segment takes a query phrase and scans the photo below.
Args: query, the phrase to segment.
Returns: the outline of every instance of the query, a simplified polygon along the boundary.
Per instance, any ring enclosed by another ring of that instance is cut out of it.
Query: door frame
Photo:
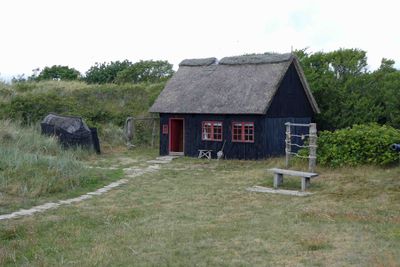
[[[169,118],[169,134],[168,149],[169,155],[182,155],[183,157],[185,150],[185,122],[184,118],[176,117],[178,118]],[[171,151],[171,146],[172,132],[172,128],[171,126],[172,120],[181,120],[182,122],[182,149],[183,151],[181,152]]]

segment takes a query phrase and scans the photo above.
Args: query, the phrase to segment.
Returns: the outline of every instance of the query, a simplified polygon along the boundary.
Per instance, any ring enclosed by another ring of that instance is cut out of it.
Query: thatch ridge
[[[180,66],[208,66],[216,63],[217,61],[218,60],[214,57],[209,57],[211,58],[192,59],[186,59],[182,61],[179,65]]]
[[[224,65],[233,65],[254,64],[265,64],[278,63],[290,61],[292,57],[291,53],[282,54],[272,53],[266,53],[264,54],[253,54],[237,56],[227,57],[222,58],[219,62],[219,64]]]

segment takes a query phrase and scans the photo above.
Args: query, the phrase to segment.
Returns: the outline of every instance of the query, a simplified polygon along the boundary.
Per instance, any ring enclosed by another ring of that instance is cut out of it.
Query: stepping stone
[[[0,215],[0,220],[10,219],[16,217],[17,217],[13,212],[12,214],[8,214]]]
[[[147,161],[147,163],[154,164],[166,164],[170,162],[171,161],[161,160],[151,160]]]
[[[277,189],[259,186],[254,186],[246,189],[247,191],[254,192],[270,193],[274,194],[278,194],[296,196],[308,196],[313,194],[314,193],[299,191],[291,190]]]
[[[174,159],[179,158],[178,156],[160,156],[155,158],[157,159],[155,160],[159,160],[172,161]]]
[[[85,166],[88,168],[93,169],[97,169],[112,170],[116,170],[119,168],[115,167],[105,167],[91,166]]]
[[[155,171],[160,169],[160,165],[151,165],[147,167],[146,170],[148,172],[150,172]]]

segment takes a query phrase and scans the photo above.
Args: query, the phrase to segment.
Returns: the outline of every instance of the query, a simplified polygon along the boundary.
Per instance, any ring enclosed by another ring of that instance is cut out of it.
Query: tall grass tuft
[[[99,133],[99,137],[101,141],[101,144],[104,148],[104,146],[112,148],[120,146],[125,146],[126,141],[124,138],[124,132],[122,127],[111,123],[106,123],[108,124],[103,125]]]
[[[78,149],[63,150],[54,137],[46,137],[41,135],[37,127],[22,127],[15,123],[8,121],[0,121],[0,192],[2,196],[18,198],[34,198],[58,192],[65,192],[79,186],[84,180],[84,167],[79,159],[86,156],[88,152]],[[0,197],[0,207],[4,204]]]

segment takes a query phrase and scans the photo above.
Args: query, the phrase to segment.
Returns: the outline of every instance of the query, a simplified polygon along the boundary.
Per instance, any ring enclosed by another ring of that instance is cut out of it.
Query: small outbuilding
[[[319,109],[307,83],[306,79],[297,58],[292,54],[281,54],[270,53],[266,54],[250,55],[222,58],[219,62],[216,58],[194,59],[186,59],[181,62],[178,70],[169,81],[149,111],[160,115],[160,155],[182,155],[198,157],[200,150],[209,150],[214,158],[223,147],[223,152],[226,158],[237,159],[260,159],[285,153],[285,122],[302,123],[310,123]]]
[[[86,124],[81,117],[60,115],[50,113],[42,120],[41,125],[41,130],[42,134],[50,136],[56,136],[62,146],[66,148],[80,146],[84,148],[92,148],[98,153],[100,153],[100,145],[98,137],[96,128],[89,128]]]

